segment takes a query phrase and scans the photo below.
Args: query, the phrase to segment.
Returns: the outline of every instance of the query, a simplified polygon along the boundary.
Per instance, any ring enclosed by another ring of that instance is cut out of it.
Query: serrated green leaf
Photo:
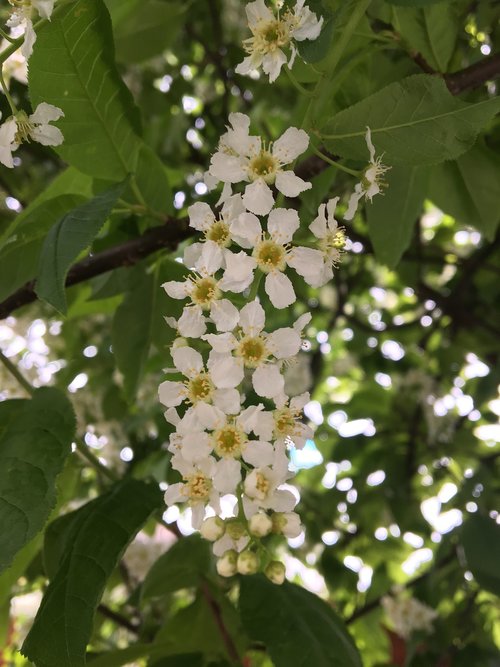
[[[121,180],[134,171],[141,142],[138,112],[130,94],[120,77],[114,63],[114,49],[110,17],[102,0],[78,0],[63,9],[37,31],[37,39],[29,69],[29,86],[32,103],[36,105],[43,101],[61,108],[66,115],[57,123],[64,136],[64,143],[54,149],[70,164],[92,176],[116,181]]]
[[[132,479],[128,479],[119,483],[110,491],[97,499],[90,511],[81,514],[56,575],[49,584],[31,630],[22,648],[22,653],[37,665],[64,665],[68,667],[83,667],[86,663],[86,647],[91,634],[94,613],[107,580],[113,571],[123,551],[154,510],[161,505],[161,493],[156,485]]]
[[[340,620],[329,606],[322,600],[306,590],[287,582],[278,587],[261,575],[242,578],[240,589],[240,608],[243,624],[251,639],[264,642],[276,667],[302,667],[307,664],[317,667],[361,667],[361,660],[353,641]]]
[[[71,404],[61,392],[53,388],[36,389],[31,400],[11,400],[0,403],[0,526],[0,571],[8,566],[15,554],[35,536],[42,528],[56,502],[56,490],[55,481],[62,469],[66,458],[71,450],[71,441],[74,435],[75,421]]]
[[[199,583],[202,576],[207,574],[211,560],[209,544],[198,535],[193,535],[178,541],[154,563],[147,575],[142,586],[141,596],[144,600],[165,595],[187,587],[195,586]]]
[[[91,659],[88,663],[89,667],[120,667],[123,665],[127,665],[140,658],[148,657],[152,660],[148,663],[152,667],[204,667],[205,663],[204,656],[199,653],[189,653],[181,655],[174,655],[167,658],[161,658],[162,652],[162,644],[136,644],[125,649],[109,652],[100,656]],[[168,651],[170,644],[166,644],[164,648]]]
[[[399,82],[393,83],[358,103],[340,112],[322,128],[322,136],[327,147],[335,154],[354,159],[367,161],[368,155],[365,139],[366,127],[370,127],[377,154],[385,153],[385,161],[393,164],[420,165],[435,164],[458,157],[473,145],[479,132],[500,109],[500,98],[493,98],[468,105],[450,94],[442,78],[426,75],[414,75]]]
[[[473,225],[489,239],[493,239],[500,220],[500,190],[499,186],[500,172],[500,160],[497,154],[484,146],[478,145],[457,160],[444,163],[433,168],[429,180],[430,188],[429,197],[440,209],[454,217],[459,221],[467,225]]]
[[[500,597],[500,526],[490,517],[479,514],[474,514],[468,518],[461,531],[461,538],[467,562],[468,568],[472,573],[480,586]]]
[[[35,289],[37,296],[52,305],[60,312],[65,314],[67,308],[65,290],[65,280],[71,264],[80,253],[89,246],[109,216],[114,205],[125,189],[126,182],[122,182],[101,193],[92,199],[69,212],[52,228],[45,239],[40,255]]]
[[[335,28],[335,22],[333,17],[328,17],[325,21],[318,38],[314,40],[305,40],[298,43],[298,50],[301,58],[307,63],[315,63],[321,61],[327,54],[332,43],[332,38]]]
[[[421,212],[426,193],[427,179],[427,170],[417,167],[395,167],[386,174],[387,189],[383,196],[374,197],[372,203],[367,203],[366,210],[370,238],[373,244],[377,258],[391,268],[395,267],[403,253],[409,246],[414,226]]]
[[[138,187],[145,202],[149,208],[160,213],[173,214],[173,196],[166,170],[162,162],[153,150],[145,144],[140,149],[135,179]]]

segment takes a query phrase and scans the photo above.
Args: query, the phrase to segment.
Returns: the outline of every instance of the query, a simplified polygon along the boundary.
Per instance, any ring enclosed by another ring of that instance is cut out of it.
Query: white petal
[[[267,275],[265,281],[265,290],[268,295],[273,306],[279,309],[286,308],[296,301],[296,296],[290,279],[284,274],[280,272],[274,272]]]
[[[45,124],[50,122],[59,120],[62,117],[64,117],[64,112],[60,108],[44,102],[43,102],[38,105],[33,114],[29,115],[29,119],[32,123],[39,124]]]
[[[211,430],[223,425],[226,422],[225,413],[217,407],[199,401],[194,408],[196,415],[196,417],[201,425],[205,428]]]
[[[190,269],[193,269],[196,265],[200,257],[203,250],[204,244],[200,242],[195,242],[188,246],[184,250],[183,257],[183,261],[184,265]]]
[[[221,247],[213,241],[208,240],[203,245],[202,251],[195,265],[195,268],[204,275],[213,275],[223,265],[224,259],[224,255]]]
[[[273,495],[268,505],[275,511],[282,512],[291,512],[294,508],[297,502],[295,497],[290,491],[286,490],[277,490]]]
[[[274,457],[274,449],[271,443],[262,441],[248,441],[248,442],[243,453],[243,459],[248,463],[256,467],[268,466],[272,464]]]
[[[32,21],[28,19],[26,22],[26,26],[24,36],[24,40],[23,44],[21,48],[21,52],[25,59],[28,60],[32,54],[33,50],[34,43],[36,42],[36,33],[33,27]]]
[[[197,431],[199,432],[192,432],[184,436],[182,440],[182,455],[187,461],[195,463],[205,458],[211,453],[212,448],[209,437],[207,433]]]
[[[276,176],[275,184],[277,189],[287,197],[296,197],[304,191],[311,189],[312,185],[311,183],[305,181],[299,177],[291,170],[284,171],[279,171]]]
[[[367,125],[367,130],[365,136],[366,143],[369,151],[370,157],[370,162],[374,163],[375,159],[375,150],[371,137],[371,131],[369,127]]]
[[[297,212],[293,209],[276,208],[270,212],[268,219],[268,231],[273,239],[276,243],[285,244],[291,242],[294,234],[300,226],[300,220]]]
[[[184,386],[182,382],[164,381],[159,386],[159,399],[161,403],[167,407],[175,407],[180,405],[184,399]]]
[[[191,377],[199,373],[203,368],[203,360],[201,354],[197,351],[187,346],[182,347],[171,350],[171,354],[175,367],[187,377]]]
[[[218,331],[225,332],[232,331],[237,325],[239,318],[239,310],[227,299],[220,299],[220,300],[213,302],[211,306],[210,313],[211,318],[214,322]]]
[[[204,231],[214,224],[215,220],[215,217],[209,205],[203,202],[197,202],[189,207],[188,206],[189,224],[190,226],[199,231]]]
[[[51,125],[39,125],[41,126],[36,126],[30,131],[30,135],[33,140],[45,146],[57,146],[62,144],[64,140],[64,137],[61,131],[57,128]]]
[[[243,379],[244,375],[244,371],[242,362],[229,355],[218,355],[218,359],[211,364],[210,372],[211,378],[215,386],[219,389],[225,389],[237,387]]]
[[[304,130],[293,127],[289,127],[273,145],[272,152],[273,156],[277,158],[283,166],[292,162],[300,155],[307,150],[309,143],[309,138],[307,134]]]
[[[239,157],[226,154],[221,152],[217,152],[212,156],[209,169],[209,173],[217,178],[221,181],[229,183],[236,183],[247,180],[247,172],[245,168],[245,161]]]
[[[51,15],[53,11],[55,0],[32,0],[32,5],[37,11],[41,18],[48,19],[50,20]]]
[[[328,201],[326,206],[327,210],[328,218],[328,225],[331,230],[336,231],[338,224],[335,218],[335,213],[338,202],[340,198],[339,196],[332,198]]]
[[[164,498],[165,503],[169,506],[178,502],[185,499],[182,492],[184,485],[183,483],[176,483],[168,486],[167,490],[165,491]]]
[[[263,56],[255,52],[254,53],[244,58],[242,62],[238,64],[235,70],[236,73],[242,75],[247,75],[261,66],[263,58]]]
[[[237,219],[233,221],[230,227],[231,236],[235,242],[239,244],[243,248],[253,248],[260,239],[262,234],[262,228],[258,218],[253,213],[242,213]]]
[[[189,306],[184,308],[182,314],[177,323],[177,328],[180,335],[184,337],[197,338],[201,337],[206,332],[206,323],[201,308]]]
[[[221,410],[226,414],[238,414],[241,406],[240,402],[241,398],[240,393],[235,389],[217,389],[214,393],[213,401],[215,406]]]
[[[262,64],[262,68],[265,73],[269,75],[269,82],[271,83],[275,81],[278,77],[280,73],[282,67],[287,61],[287,57],[281,49],[276,49],[275,51],[268,53],[264,56]]]
[[[277,365],[271,364],[267,364],[255,370],[252,376],[252,384],[257,394],[262,397],[271,398],[283,392],[284,388],[284,379]]]
[[[350,196],[348,204],[348,208],[344,215],[344,219],[348,221],[352,220],[358,208],[359,202],[365,193],[361,184],[361,183],[356,184],[354,192]]]
[[[284,327],[276,330],[268,336],[268,340],[274,355],[277,359],[281,359],[293,357],[297,355],[302,345],[302,340],[299,334],[291,327]]]
[[[227,252],[225,255],[226,269],[219,285],[221,289],[225,291],[242,292],[251,284],[253,277],[253,273],[256,266],[256,260],[242,251],[238,253]]]
[[[215,353],[216,351],[215,359],[218,359],[218,355],[222,354],[229,353],[236,347],[237,341],[231,333],[227,332],[220,334],[207,334],[203,336],[203,340],[207,341],[211,346]],[[208,367],[212,368],[212,363],[209,358]]]
[[[265,4],[264,0],[254,0],[256,1],[246,4],[245,10],[249,26],[251,28],[257,27],[260,23],[273,21],[274,17],[270,9]]]
[[[326,204],[321,204],[318,209],[318,215],[308,227],[317,238],[321,239],[325,237],[327,232],[327,221],[325,213],[326,209]]]
[[[274,197],[270,188],[264,181],[264,180],[260,178],[246,186],[244,195],[243,196],[243,202],[245,206],[249,211],[258,215],[267,215],[271,210],[274,204]]]
[[[237,485],[241,482],[241,464],[235,459],[228,458],[218,462],[214,478],[214,487],[222,494],[235,493]]]
[[[262,331],[265,325],[265,312],[261,304],[257,300],[253,300],[241,309],[239,319],[239,323],[244,333],[252,336],[256,335]]]
[[[185,281],[182,282],[178,281],[169,281],[162,284],[162,286],[167,294],[172,298],[177,299],[182,299],[186,298],[189,293],[190,287],[189,283]]]
[[[199,530],[203,522],[205,515],[205,507],[204,503],[198,502],[192,504],[191,509],[192,510],[191,523],[195,530]]]
[[[322,252],[318,250],[306,247],[298,246],[299,247],[294,247],[287,258],[287,264],[294,269],[300,275],[304,277],[310,277],[319,276],[323,269],[324,263],[324,257]]]
[[[170,407],[165,411],[164,416],[167,422],[175,426],[180,423],[180,418],[176,410],[172,407]]]
[[[302,10],[298,27],[293,30],[293,38],[298,41],[302,41],[306,39],[315,40],[319,35],[321,31],[323,23],[323,16],[318,20],[315,14],[313,13],[306,7]]]

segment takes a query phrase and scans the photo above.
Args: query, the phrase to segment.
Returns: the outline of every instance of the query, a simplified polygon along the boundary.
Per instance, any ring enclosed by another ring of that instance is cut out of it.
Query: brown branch
[[[132,266],[144,258],[163,248],[175,250],[180,242],[192,235],[194,230],[190,230],[185,219],[178,220],[168,219],[164,225],[150,228],[143,235],[107,249],[95,255],[91,255],[76,264],[70,269],[66,281],[66,287],[80,283],[119,267]],[[36,301],[37,297],[34,290],[35,284],[34,280],[27,283],[15,292],[0,304],[0,319],[4,319],[17,309]]]
[[[103,604],[99,604],[97,609],[102,615],[115,623],[120,626],[137,635],[139,634],[139,626],[133,623],[128,619],[117,612],[114,611],[105,605]]]
[[[213,595],[207,582],[202,580],[200,587],[200,589],[208,604],[213,615],[228,654],[232,662],[236,665],[242,665],[242,662],[235,644],[224,622],[222,615],[222,610],[219,604]]]
[[[494,54],[483,59],[457,72],[445,75],[445,80],[449,90],[453,95],[457,95],[467,90],[476,88],[487,82],[500,77],[500,54]]]

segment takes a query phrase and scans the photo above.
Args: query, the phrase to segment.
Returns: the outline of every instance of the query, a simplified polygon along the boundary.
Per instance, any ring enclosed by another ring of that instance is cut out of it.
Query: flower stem
[[[8,42],[13,43],[16,41],[15,38],[12,37],[2,29],[0,27],[0,36],[1,36],[8,41]]]
[[[263,272],[257,269],[251,289],[248,297],[248,301],[250,302],[254,300],[257,296],[258,290],[263,276]]]
[[[314,93],[312,90],[308,89],[301,84],[296,78],[293,74],[289,67],[284,67],[290,81],[293,85],[301,94],[306,96],[310,98],[313,97]]]
[[[314,153],[324,161],[332,166],[358,178],[362,175],[363,171],[357,171],[349,168],[342,164],[331,159],[323,153],[313,145],[311,143],[311,148]]]
[[[4,79],[2,66],[0,64],[0,83],[8,102],[13,115],[15,116],[18,112],[18,110],[11,96],[6,83]]]
[[[104,465],[101,462],[89,449],[84,443],[77,439],[74,444],[75,444],[77,450],[97,471],[101,473],[111,481],[115,482],[119,480],[118,479],[114,472],[109,469]]]
[[[8,357],[0,350],[0,362],[4,365],[7,370],[17,381],[25,390],[30,396],[34,393],[34,389],[28,381],[22,374]]]

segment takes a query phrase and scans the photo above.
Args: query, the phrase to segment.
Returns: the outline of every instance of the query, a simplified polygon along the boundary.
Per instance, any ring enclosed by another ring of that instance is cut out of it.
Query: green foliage
[[[500,108],[500,100],[496,98],[469,104],[460,101],[448,91],[443,80],[433,76],[415,75],[397,83],[393,83],[362,101],[340,112],[322,128],[322,135],[327,146],[336,154],[358,160],[367,160],[367,150],[364,138],[367,125],[371,128],[373,142],[379,153],[384,153],[389,164],[426,165],[435,164],[458,157],[473,145],[479,132]]]
[[[0,403],[0,518],[2,525],[0,540],[0,571],[8,566],[17,552],[23,547],[42,529],[56,501],[56,480],[70,451],[70,444],[74,434],[75,424],[72,408],[68,400],[56,389],[44,388],[35,391],[31,400],[13,400]]]
[[[58,569],[48,588],[32,628],[22,648],[23,654],[37,665],[65,664],[69,667],[76,667],[86,664],[85,657],[87,643],[91,633],[94,613],[107,580],[116,566],[121,553],[152,512],[159,506],[161,495],[156,487],[137,480],[129,479],[121,482],[82,511],[78,513]]]
[[[500,558],[500,526],[487,516],[476,514],[468,519],[463,528],[461,538],[468,567],[480,585],[482,587],[500,597],[500,575],[498,565]]]
[[[322,667],[361,667],[361,660],[353,642],[340,620],[326,603],[307,591],[293,584],[286,583],[277,587],[261,576],[257,576],[243,578],[241,582],[240,606],[244,627],[252,638],[264,642],[276,667],[295,667],[309,663]]]
[[[79,254],[89,246],[109,216],[114,205],[125,189],[125,181],[105,191],[66,214],[51,228],[45,239],[40,255],[37,277],[36,290],[37,296],[52,305],[60,312],[65,314],[67,308],[65,292],[65,280],[70,267]]]
[[[31,99],[34,105],[44,101],[61,108],[65,114],[59,125],[64,135],[64,143],[56,149],[69,164],[90,175],[115,181],[122,181],[127,174],[135,170],[140,146],[138,112],[127,89],[119,77],[114,61],[112,29],[109,15],[102,0],[79,0],[66,7],[40,30],[33,55],[30,60],[29,81]]]

